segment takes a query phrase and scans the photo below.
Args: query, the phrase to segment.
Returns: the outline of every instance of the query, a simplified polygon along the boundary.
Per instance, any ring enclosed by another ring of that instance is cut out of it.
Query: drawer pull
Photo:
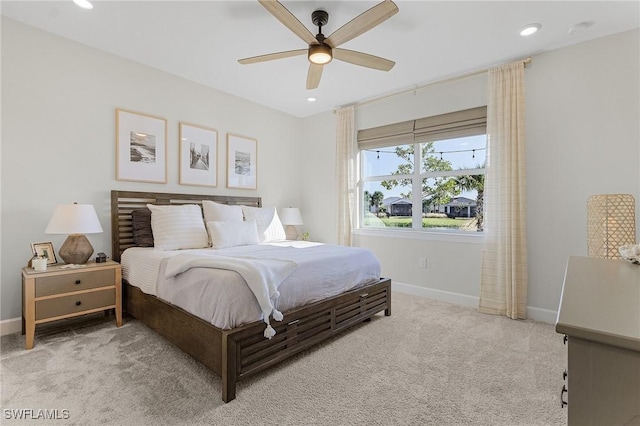
[[[293,321],[292,321],[287,324],[289,325],[293,325],[299,322],[300,320],[298,319]]]
[[[568,405],[568,402],[563,399],[564,394],[568,393],[566,386],[567,385],[563,385],[561,392],[560,398],[561,400],[561,408],[563,408]]]
[[[566,346],[568,339],[568,335],[565,334],[563,338],[563,344],[565,344]]]
[[[75,283],[77,285],[81,283],[81,280],[76,280]]]
[[[360,298],[364,298],[368,296],[368,293],[364,293],[360,295]]]
[[[563,374],[563,380],[567,380],[566,379],[568,375],[567,371],[568,370],[564,369]]]
[[[80,301],[76,301],[75,305],[78,306],[80,306],[82,302]]]

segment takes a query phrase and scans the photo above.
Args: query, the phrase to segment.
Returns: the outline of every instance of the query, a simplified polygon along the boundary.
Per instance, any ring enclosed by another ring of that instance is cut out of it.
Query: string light
[[[472,152],[472,158],[476,159],[475,158],[475,152],[478,151],[486,150],[486,148],[475,148],[473,149],[456,150],[444,151],[438,151],[436,152],[440,154],[440,159],[443,160],[443,155],[446,154],[455,153],[459,153]],[[391,151],[379,150],[375,150],[376,155],[378,160],[379,158],[380,160],[380,153],[387,154],[396,154],[395,150]],[[368,149],[364,151],[374,152],[374,150],[373,150]]]

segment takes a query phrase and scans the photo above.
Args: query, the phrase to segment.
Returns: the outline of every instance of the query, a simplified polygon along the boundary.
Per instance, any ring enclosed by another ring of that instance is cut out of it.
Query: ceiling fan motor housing
[[[313,24],[320,27],[324,26],[328,23],[329,13],[323,10],[317,10],[313,12],[312,13],[312,20]]]

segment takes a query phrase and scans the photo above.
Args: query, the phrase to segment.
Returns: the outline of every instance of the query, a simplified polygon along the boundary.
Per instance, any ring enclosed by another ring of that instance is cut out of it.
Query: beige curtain
[[[337,193],[338,198],[337,203],[337,238],[338,244],[342,245],[351,246],[352,224],[353,213],[355,205],[355,184],[356,168],[355,164],[356,158],[356,146],[354,124],[354,106],[339,109],[336,114],[337,116],[336,131],[336,171]]]
[[[487,118],[488,151],[485,182],[485,217],[479,312],[504,315],[514,319],[526,319],[527,291],[527,280],[525,169],[525,102],[524,63],[520,61],[489,70],[489,88]]]

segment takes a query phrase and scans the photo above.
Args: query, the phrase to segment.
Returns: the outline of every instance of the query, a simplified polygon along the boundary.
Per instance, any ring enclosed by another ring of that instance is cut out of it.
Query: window
[[[448,230],[474,232],[482,231],[482,209],[486,153],[486,107],[482,107],[393,125],[358,131],[358,138],[361,166],[361,174],[359,182],[360,228],[400,228],[418,230]]]

